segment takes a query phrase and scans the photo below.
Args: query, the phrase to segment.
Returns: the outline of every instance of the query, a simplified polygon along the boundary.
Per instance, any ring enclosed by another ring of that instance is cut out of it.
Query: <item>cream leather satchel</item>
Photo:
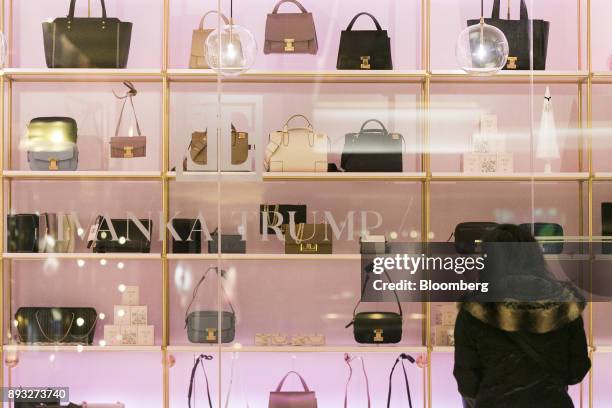
[[[270,134],[270,139],[265,154],[264,166],[267,171],[272,172],[327,172],[328,166],[328,153],[330,149],[328,137],[322,133],[315,132],[309,120],[304,115],[294,115],[287,120],[282,131],[277,131]],[[289,124],[293,118],[303,118],[308,126],[305,127],[289,127]]]

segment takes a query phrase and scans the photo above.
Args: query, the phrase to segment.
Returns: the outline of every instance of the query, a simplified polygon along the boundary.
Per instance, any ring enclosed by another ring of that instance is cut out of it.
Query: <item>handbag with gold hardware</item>
[[[40,252],[53,253],[67,253],[74,252],[75,248],[76,234],[76,226],[71,217],[66,214],[45,213],[40,215],[44,218],[44,223],[46,226],[46,232],[43,246],[39,247]]]
[[[260,234],[263,234],[264,226],[266,229],[268,234],[274,234],[275,232],[274,227],[279,227],[283,231],[290,222],[291,214],[293,214],[295,224],[299,224],[306,223],[307,217],[307,209],[306,205],[278,204],[274,205],[264,204],[260,204]]]
[[[38,171],[73,171],[77,169],[78,165],[78,160],[77,135],[78,131],[76,122],[73,118],[67,117],[39,117],[31,120],[27,128],[27,136],[26,141],[27,153],[27,157],[31,170]]]
[[[280,0],[275,6],[272,13],[267,15],[265,33],[264,54],[277,53],[284,53],[295,54],[297,53],[316,54],[318,49],[316,30],[312,13],[309,13],[297,0]],[[278,13],[279,7],[284,3],[294,3],[301,11],[297,13]]]
[[[391,312],[363,312],[357,313],[358,306],[362,303],[360,299],[354,309],[353,316],[353,320],[345,328],[353,326],[353,330],[355,341],[359,343],[370,344],[378,344],[397,343],[401,341],[403,328],[403,313],[400,301],[396,291],[393,290],[399,311],[399,313]],[[371,272],[368,272],[364,280],[361,293],[363,294],[366,288],[370,278]],[[392,282],[389,274],[385,271],[384,273],[389,282]]]
[[[142,135],[133,102],[133,96],[137,96],[137,90],[131,82],[126,81],[124,84],[128,89],[125,95],[121,97],[114,93],[116,98],[123,99],[123,103],[116,127],[115,136],[111,138],[110,144],[111,158],[131,158],[146,157],[146,137]],[[122,119],[126,104],[129,99],[134,118],[138,136],[118,136]]]
[[[352,19],[347,28],[341,32],[340,42],[337,61],[337,70],[393,70],[390,40],[387,30],[383,30],[375,17],[368,13],[363,12],[358,14]],[[362,15],[369,16],[373,21],[376,27],[376,30],[353,30],[353,26],[357,19]]]
[[[309,120],[305,116],[297,114],[290,117],[284,125],[281,131],[272,132],[269,137],[269,143],[266,148],[264,164],[265,169],[270,172],[327,172],[328,168],[328,153],[330,149],[328,137],[323,133],[315,132]],[[295,118],[302,118],[306,123],[306,127],[289,127],[289,123]]]
[[[199,165],[206,165],[208,161],[207,158],[207,129],[203,132],[194,131],[191,136],[191,141],[188,148],[191,160],[195,163]]]
[[[332,227],[328,224],[297,224],[294,229],[290,226],[284,230],[285,244],[285,254],[332,254]]]
[[[189,311],[196,297],[199,288],[204,281],[211,270],[220,271],[215,267],[210,267],[204,274],[195,287],[191,301],[186,310],[185,319],[185,328],[186,326],[189,341],[193,343],[230,343],[234,340],[236,321],[235,312],[232,304],[228,297],[222,283],[221,288],[231,311],[203,310],[196,310],[190,313]],[[224,279],[225,272],[222,270],[218,274],[220,279]],[[222,331],[219,336],[219,326]]]
[[[231,138],[232,142],[231,149],[231,165],[238,165],[244,163],[248,158],[248,154],[251,147],[249,144],[248,133],[246,132],[238,132],[232,123],[231,132]]]
[[[202,16],[198,29],[193,30],[191,48],[191,53],[190,57],[189,68],[194,69],[206,69],[210,68],[207,60],[206,49],[206,40],[208,37],[214,30],[213,28],[204,28],[204,22],[206,17],[211,14],[218,14],[225,25],[229,24],[229,21],[225,15],[214,10],[211,10]],[[216,29],[217,24],[215,24]]]

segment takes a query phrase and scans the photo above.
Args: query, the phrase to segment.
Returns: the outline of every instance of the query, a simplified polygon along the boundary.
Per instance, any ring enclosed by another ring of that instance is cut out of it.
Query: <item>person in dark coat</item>
[[[575,405],[568,394],[568,386],[580,383],[591,368],[582,314],[586,304],[583,299],[571,286],[555,280],[548,271],[540,248],[531,234],[514,225],[500,225],[485,238],[483,246],[488,256],[479,280],[489,282],[490,293],[469,294],[460,305],[455,327],[455,360],[453,373],[464,401],[464,407],[487,408],[571,408]]]

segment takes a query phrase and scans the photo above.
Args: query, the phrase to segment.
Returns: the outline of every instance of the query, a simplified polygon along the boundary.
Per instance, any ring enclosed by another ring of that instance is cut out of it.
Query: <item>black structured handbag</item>
[[[12,215],[7,215],[7,250],[11,253],[34,253],[39,252],[40,241],[44,233],[40,228],[41,217],[37,214],[14,214]]]
[[[51,22],[42,22],[46,63],[48,68],[125,68],[127,64],[130,46],[132,27],[132,23],[121,21],[117,18],[107,18],[105,0],[101,0],[102,18],[74,17],[76,0],[71,0],[68,16],[56,18]]]
[[[280,223],[282,229],[284,230],[285,226],[289,224],[290,218],[290,213],[294,213],[295,220],[295,224],[305,224],[307,219],[307,209],[306,205],[280,204],[273,205],[265,204],[260,204],[260,234],[263,234],[263,230],[264,224],[268,225],[267,230],[267,234],[274,234],[275,230],[270,226],[275,226]],[[264,223],[265,219],[268,223]]]
[[[172,238],[172,253],[188,253],[199,254],[202,250],[201,241],[202,233],[200,220],[196,219],[182,219],[176,218],[172,220],[172,226],[179,237],[179,239]]]
[[[102,216],[98,216],[96,221],[92,227],[95,229],[95,239],[88,242],[88,248],[92,248],[93,252],[98,253],[116,252],[125,253],[149,253],[151,245],[151,238],[153,223],[151,219],[139,219],[137,224],[133,219],[111,219],[112,231],[107,222],[107,218]],[[142,232],[141,228],[146,230]],[[113,229],[115,233],[113,237]]]
[[[341,158],[341,166],[344,171],[351,172],[403,172],[403,138],[401,134],[397,133],[389,133],[381,121],[374,119],[370,119],[363,123],[358,133],[349,133],[345,135],[345,142]],[[367,128],[368,123],[374,123],[380,126],[380,128]]]
[[[411,363],[415,364],[415,359],[411,356],[405,353],[401,353],[397,358],[390,372],[389,378],[389,382],[387,402],[387,408],[391,407],[392,386],[393,380],[393,376],[396,366],[400,363],[402,367],[404,380],[407,393],[407,398],[408,404],[407,408],[412,408],[411,396],[408,378],[406,370],[404,363],[404,360],[407,360]]]
[[[504,33],[507,39],[509,47],[509,53],[507,64],[503,69],[510,70],[531,70],[531,59],[530,54],[533,47],[533,70],[544,70],[546,66],[550,22],[542,20],[529,20],[528,11],[525,0],[521,0],[520,9],[520,20],[511,20],[508,8],[508,19],[500,19],[500,0],[494,0],[492,15],[491,19],[485,19],[485,23],[496,27]],[[480,23],[480,19],[472,19],[467,22],[468,26],[475,25]],[[474,48],[478,44],[473,44]],[[531,33],[533,28],[533,36]]]
[[[94,308],[86,307],[20,307],[15,314],[16,325],[19,339],[22,343],[78,343],[91,345],[93,342],[97,320],[97,313]]]
[[[391,312],[364,312],[356,313],[361,301],[359,300],[353,311],[353,320],[345,328],[353,327],[354,338],[356,342],[364,344],[383,344],[398,343],[401,341],[403,328],[403,313],[400,301],[396,291],[393,290],[399,311],[399,313]],[[371,272],[368,272],[364,280],[361,293],[364,293],[370,278]],[[393,282],[386,270],[384,273],[389,282]]]
[[[231,253],[235,254],[246,253],[246,241],[242,239],[242,235],[238,234],[221,234],[221,253]],[[208,253],[218,253],[218,248],[219,234],[217,229],[211,235],[212,240],[208,242]]]
[[[474,254],[479,251],[481,242],[484,236],[489,232],[495,229],[499,224],[492,222],[464,222],[457,225],[454,232],[455,246],[457,253],[462,254]]]
[[[218,271],[219,269],[215,267],[210,267],[206,271],[198,283],[197,283],[193,292],[192,299],[185,312],[185,326],[187,330],[188,340],[193,343],[207,343],[212,344],[220,342],[223,343],[230,343],[234,340],[235,334],[236,318],[233,306],[226,293],[222,283],[221,288],[230,308],[230,311],[205,310],[196,310],[190,313],[188,313],[197,295],[198,290],[205,280],[209,272],[212,270]],[[225,271],[221,270],[219,274],[219,279],[224,279]],[[219,336],[219,327],[221,330],[221,336]],[[221,322],[218,321],[220,316]]]
[[[602,235],[602,236],[607,237],[612,237],[612,202],[602,202],[601,207]],[[602,254],[612,254],[612,243],[610,240],[606,240],[606,242],[602,242]]]
[[[562,253],[564,244],[563,239],[564,232],[563,228],[560,224],[552,223],[525,223],[518,226],[526,232],[532,233],[532,226],[533,228],[533,233],[534,237],[552,238],[552,240],[545,240],[542,244],[542,249],[545,254],[558,254]],[[560,241],[554,241],[554,237],[559,237]]]
[[[353,17],[346,30],[342,30],[340,41],[337,63],[337,70],[393,70],[391,52],[391,45],[387,30],[383,30],[375,17],[368,13],[362,12]],[[353,26],[356,20],[363,15],[369,16],[373,21],[377,30],[352,30]]]

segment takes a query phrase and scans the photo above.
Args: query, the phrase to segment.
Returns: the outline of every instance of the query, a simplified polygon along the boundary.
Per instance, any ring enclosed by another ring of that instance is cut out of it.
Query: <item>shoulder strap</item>
[[[393,374],[396,367],[398,363],[401,363],[404,378],[406,387],[409,408],[412,408],[411,396],[410,391],[408,378],[406,370],[404,363],[404,360],[408,360],[409,362],[414,363],[415,359],[411,356],[405,353],[401,353],[396,360],[391,370],[389,377],[389,383],[387,403],[387,408],[390,408],[391,399],[392,391],[392,384]]]
[[[545,358],[538,353],[525,337],[518,332],[507,332],[508,337],[517,345],[521,348],[521,350],[531,358],[550,378],[554,382],[565,387],[567,385],[560,375],[550,364]]]
[[[122,99],[124,100],[117,124],[115,133],[115,137],[118,136],[119,131],[126,103],[129,99],[133,114],[136,124],[137,132],[139,136],[142,136],[138,120],[134,106],[132,97],[137,95],[137,91],[133,84],[127,80],[122,83],[129,89],[124,96],[118,96],[113,89],[113,93],[117,99]]]
[[[520,20],[527,20],[529,19],[527,6],[525,0],[521,0],[520,9]],[[494,0],[493,8],[492,13],[492,19],[500,19],[500,0]],[[508,14],[507,18],[510,19],[510,5],[512,0],[508,0]]]
[[[361,364],[363,372],[365,378],[368,408],[371,408],[371,399],[370,392],[369,381],[365,367],[364,361],[362,357],[352,357],[347,353],[345,353],[344,358],[345,361],[348,366],[349,370],[349,376],[346,383],[345,390],[344,404],[344,408],[347,408],[348,404],[348,390],[349,384],[352,378],[353,370],[351,364],[353,360],[357,359],[361,360]]]
[[[372,14],[365,12],[361,12],[354,16],[347,27],[346,31],[351,31],[353,27],[354,24],[359,17],[363,15],[369,16],[373,21],[375,25],[377,30],[381,32],[382,28],[377,20]]]
[[[273,10],[273,14],[277,14],[280,6],[284,3],[292,3],[296,5],[301,11],[303,13],[308,13],[308,12],[303,5],[296,0],[280,0],[275,6]]]
[[[310,390],[307,385],[305,381],[301,375],[295,371],[290,371],[284,376],[278,385],[275,391],[276,392],[281,392],[283,386],[285,381],[289,375],[294,374],[298,377],[302,385],[305,392],[310,392]]]
[[[196,285],[193,292],[191,300],[186,310],[185,315],[185,323],[187,326],[187,319],[189,311],[197,295],[198,290],[201,285],[205,280],[209,272],[212,270],[218,271],[218,267],[209,267]],[[224,296],[229,306],[232,313],[235,314],[235,311],[231,302],[223,285],[223,283],[221,280],[221,288]],[[226,272],[222,270],[218,273],[219,279],[223,279]]]
[[[204,22],[206,17],[211,14],[218,14],[225,24],[228,25],[229,21],[227,17],[222,13],[217,11],[218,10],[210,10],[202,16],[199,25],[199,30],[203,30],[204,28]]]
[[[366,277],[363,284],[360,296],[364,293],[370,278],[371,271],[366,271]],[[393,290],[394,295],[398,306],[400,316],[403,316],[403,311],[396,290]],[[355,307],[353,313],[353,320],[345,327],[347,328],[351,326],[354,322],[354,318],[356,315],[357,310],[362,301],[361,302],[361,297]],[[384,273],[388,281],[389,282],[393,282],[390,277],[387,271],[385,269]]]
[[[68,18],[72,19],[73,17],[74,19],[76,0],[71,0],[69,10]],[[107,17],[106,9],[104,0],[101,0],[102,14],[103,19],[106,19]]]
[[[270,169],[270,165],[273,154],[278,150],[282,141],[282,135],[278,135],[277,133],[272,133],[268,144],[265,149],[264,166],[264,170],[269,171]]]
[[[201,354],[195,361],[194,365],[192,369],[191,374],[190,383],[188,391],[188,407],[190,408],[192,407],[191,403],[193,392],[194,385],[195,381],[195,376],[198,366],[201,366],[204,373],[205,381],[206,385],[207,399],[208,397],[209,408],[213,407],[210,393],[209,382],[203,361],[204,360],[211,360],[214,358],[210,355]]]

